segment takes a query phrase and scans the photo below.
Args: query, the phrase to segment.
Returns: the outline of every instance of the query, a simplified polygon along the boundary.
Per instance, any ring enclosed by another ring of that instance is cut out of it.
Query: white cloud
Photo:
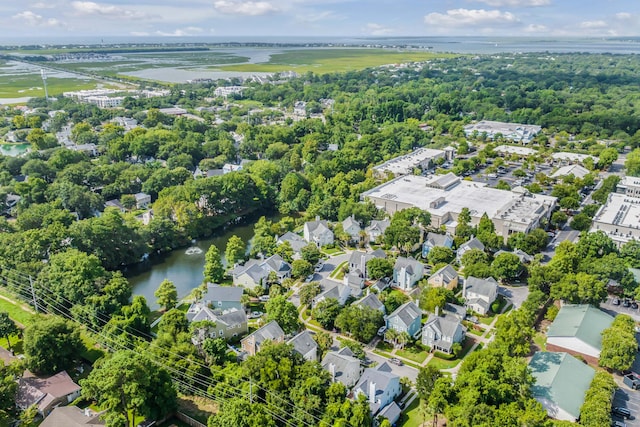
[[[218,0],[214,2],[214,8],[219,12],[224,14],[237,15],[256,16],[263,15],[280,11],[280,9],[271,3],[266,1],[256,1]]]
[[[151,35],[147,32],[135,31],[131,31],[133,32],[130,32],[130,35],[138,37],[145,37]]]
[[[605,21],[601,20],[596,20],[598,21],[584,21],[579,24],[579,27],[583,29],[603,29],[608,27],[608,25]]]
[[[449,10],[444,14],[435,12],[427,14],[424,18],[424,22],[429,25],[440,27],[444,29],[453,28],[465,28],[483,26],[489,26],[493,27],[502,26],[512,26],[521,22],[515,15],[510,12],[503,12],[499,10],[489,10],[479,9],[473,10],[460,8]]]
[[[77,15],[98,15],[104,17],[116,19],[148,19],[152,17],[152,15],[129,9],[124,9],[116,6],[101,4],[90,1],[73,1],[71,4],[73,9]]]
[[[23,22],[27,25],[34,27],[56,27],[65,26],[62,22],[57,19],[53,18],[46,18],[31,11],[23,11],[13,16],[12,18]]]
[[[344,19],[344,16],[338,15],[331,11],[324,11],[320,12],[314,12],[306,14],[300,14],[296,16],[296,19],[301,22],[308,23],[313,23],[329,19],[336,20],[340,20]]]
[[[527,33],[546,33],[550,30],[545,25],[537,24],[530,24],[523,30]]]
[[[187,28],[177,29],[172,32],[156,31],[157,35],[169,37],[177,37],[194,36],[202,33],[204,29],[197,27],[185,27]]]
[[[620,20],[628,20],[633,19],[633,15],[627,12],[619,12],[621,13],[616,13],[616,18]]]
[[[489,5],[493,7],[502,7],[506,6],[511,7],[535,7],[546,6],[551,4],[551,0],[476,0]]]
[[[37,3],[33,3],[30,7],[33,9],[52,9],[58,6],[52,3],[40,2],[35,2]]]
[[[393,29],[380,24],[374,23],[367,23],[364,29],[364,32],[371,35],[378,36],[387,35],[393,33],[394,31]]]

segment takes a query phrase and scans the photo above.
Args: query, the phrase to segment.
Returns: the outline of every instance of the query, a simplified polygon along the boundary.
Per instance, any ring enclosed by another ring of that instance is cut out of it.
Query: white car
[[[386,326],[383,326],[378,329],[377,334],[379,336],[383,336],[387,329]]]
[[[260,311],[252,311],[248,316],[248,318],[254,319],[256,318],[260,318],[264,313]]]
[[[263,296],[259,296],[258,299],[261,302],[265,302],[269,301],[269,295],[261,295]]]
[[[305,280],[306,283],[308,283],[312,281],[313,281],[314,277],[315,277],[315,273],[312,273],[312,274],[308,276]]]

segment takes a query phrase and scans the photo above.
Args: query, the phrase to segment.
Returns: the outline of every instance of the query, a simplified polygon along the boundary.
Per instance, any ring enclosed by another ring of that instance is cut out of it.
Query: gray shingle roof
[[[294,252],[300,252],[308,243],[302,237],[297,234],[291,232],[287,232],[278,238],[278,241],[282,243],[289,242]]]
[[[206,294],[201,298],[205,301],[219,301],[240,302],[243,292],[243,288],[235,286],[221,286],[209,283],[207,286],[207,290]]]
[[[263,343],[264,341],[269,340],[274,340],[284,337],[284,332],[276,321],[271,321],[256,331],[252,334],[255,338],[256,347]]]
[[[352,305],[367,307],[379,310],[384,309],[384,305],[382,303],[374,293],[370,293],[361,299],[353,303]]]
[[[431,277],[442,275],[444,280],[444,282],[448,283],[455,279],[458,275],[457,271],[450,265],[446,265],[434,273],[433,273]]]
[[[404,324],[408,327],[414,322],[416,318],[421,318],[422,314],[421,310],[413,301],[409,301],[399,307],[392,313],[388,316],[391,317],[398,316]]]
[[[99,426],[103,426],[106,424],[100,418],[98,414],[91,412],[87,414],[81,409],[76,406],[58,406],[48,415],[40,425],[42,427],[76,427]]]
[[[333,364],[335,372],[335,381],[339,381],[348,386],[354,385],[352,384],[345,384],[347,377],[352,378],[356,377],[360,370],[360,360],[354,357],[352,352],[346,347],[336,352],[335,351],[331,351],[326,354],[321,363],[322,368],[330,372],[330,365]]]
[[[218,321],[228,326],[241,324],[247,322],[247,318],[246,314],[243,310],[239,310],[234,308],[232,309],[226,310],[219,314],[215,316]]]
[[[453,241],[451,237],[447,235],[437,233],[429,232],[425,240],[433,247],[438,247],[440,246],[445,247],[448,245],[450,247]]]
[[[464,285],[468,293],[470,291],[480,295],[489,297],[498,286],[497,282],[491,277],[485,279],[477,278],[470,276],[465,281]]]
[[[485,248],[484,244],[474,237],[473,236],[470,240],[462,244],[460,249],[464,248],[465,249],[475,249],[484,250]]]
[[[287,343],[293,345],[295,351],[304,356],[306,354],[314,348],[318,349],[317,348],[317,344],[308,330],[304,330],[304,331],[298,334],[294,337],[290,339]]]
[[[382,233],[388,228],[390,224],[390,220],[389,219],[386,219],[382,220],[372,220],[370,224],[366,229],[367,231],[371,231],[376,230]]]
[[[412,275],[414,271],[419,270],[420,262],[412,258],[398,257],[395,262],[394,269],[400,269],[404,267]]]
[[[369,397],[369,383],[375,383],[376,387],[376,395],[383,394],[383,392],[389,385],[392,380],[399,377],[388,370],[389,366],[385,363],[374,368],[369,368],[365,369],[360,379],[354,388],[354,390],[360,390],[365,393],[365,395]],[[375,407],[374,413],[380,408]]]

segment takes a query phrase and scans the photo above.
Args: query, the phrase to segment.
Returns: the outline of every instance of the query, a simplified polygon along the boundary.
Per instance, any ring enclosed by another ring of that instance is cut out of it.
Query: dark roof
[[[255,340],[256,346],[260,345],[263,342],[269,340],[276,340],[285,336],[284,332],[276,321],[271,321],[264,326],[257,330],[249,336],[254,336]]]
[[[75,406],[61,406],[54,408],[50,415],[46,417],[39,427],[75,427],[98,426],[103,426],[106,424],[100,419],[99,415],[87,409],[83,410]]]
[[[317,348],[317,344],[308,330],[304,330],[304,331],[298,334],[294,337],[290,339],[287,343],[293,345],[295,351],[304,356],[306,354],[314,348],[318,349]]]
[[[38,404],[40,411],[44,409],[53,401],[57,399],[73,393],[81,389],[81,387],[73,381],[66,371],[62,371],[48,378],[41,378],[30,376],[32,374],[27,371],[24,377],[20,379],[16,399],[16,404],[21,408],[26,408],[34,404]]]
[[[471,291],[479,295],[488,296],[492,293],[494,289],[498,287],[497,281],[491,277],[485,279],[477,278],[470,276],[465,281],[464,285],[466,288],[467,292]]]
[[[394,312],[389,315],[390,318],[396,316],[398,316],[406,326],[410,326],[414,322],[416,318],[422,318],[422,310],[412,301],[410,301],[397,308]]]
[[[445,280],[445,282],[450,282],[458,276],[457,272],[452,266],[448,264],[437,271],[431,275],[431,277],[439,275],[442,275]]]
[[[384,311],[384,306],[382,303],[374,293],[369,293],[369,294],[357,301],[352,304],[358,306],[367,307],[379,310],[382,308]]]

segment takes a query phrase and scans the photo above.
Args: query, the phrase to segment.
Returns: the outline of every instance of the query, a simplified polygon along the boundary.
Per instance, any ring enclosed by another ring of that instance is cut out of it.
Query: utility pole
[[[33,285],[33,281],[31,275],[29,275],[29,280],[31,293],[33,301],[34,307],[37,314],[38,312],[38,305],[37,301],[36,296]]]

